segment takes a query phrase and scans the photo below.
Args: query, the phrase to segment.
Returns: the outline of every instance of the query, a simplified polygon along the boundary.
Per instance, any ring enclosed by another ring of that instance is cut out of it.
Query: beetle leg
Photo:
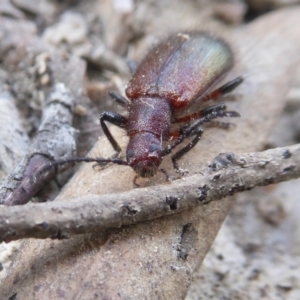
[[[243,82],[243,77],[240,76],[230,81],[212,92],[204,97],[201,101],[205,102],[219,97],[230,92]],[[178,118],[175,119],[174,123],[179,123],[188,122],[199,119],[200,118],[205,114],[205,110],[201,110],[190,115],[189,115]],[[209,106],[208,109],[210,108]]]
[[[186,132],[184,131],[190,126],[185,126],[172,133],[170,133],[169,138],[170,139],[176,137],[175,141],[171,144],[168,145],[161,153],[161,155],[162,157],[167,155],[175,148],[181,143],[182,143],[184,139],[188,136]]]
[[[237,86],[241,84],[244,80],[242,76],[240,76],[230,81],[213,91],[207,95],[202,99],[201,100],[206,102],[207,101],[217,98],[230,92],[234,90]]]
[[[129,106],[131,103],[128,99],[124,97],[120,94],[116,92],[110,91],[108,93],[110,97],[118,103],[122,105],[123,106]]]
[[[105,121],[109,122],[119,127],[124,128],[127,122],[127,118],[119,114],[112,112],[103,112],[100,117],[100,123],[103,131],[109,141],[116,152],[119,153],[121,152],[121,148],[112,135],[109,130],[106,124],[105,125]]]
[[[166,182],[171,182],[170,176],[169,175],[166,170],[161,168],[162,169],[159,169],[160,172],[165,175]]]
[[[191,122],[189,121],[199,120],[196,122],[201,122],[205,119],[209,118],[209,120],[204,122],[205,123],[217,117],[225,117],[224,113],[226,112],[229,114],[229,113],[230,112],[226,111],[225,112],[226,106],[224,103],[222,103],[212,106],[210,106],[191,115],[185,116],[181,118],[176,119],[174,123]],[[240,117],[239,113],[235,112],[234,118],[235,117]],[[233,115],[227,115],[230,117],[233,117]],[[222,114],[219,113],[222,112]],[[218,114],[217,115],[217,116],[214,115]]]
[[[227,111],[226,109],[226,105],[224,104],[220,104],[206,108],[199,112],[202,114],[202,117],[200,118],[190,126],[188,130],[192,133],[200,126],[206,123],[210,122],[214,119],[220,117],[240,117],[239,113],[235,111]]]
[[[179,167],[177,163],[178,160],[185,154],[189,151],[197,144],[201,137],[203,133],[203,129],[199,128],[194,133],[195,136],[193,140],[177,152],[171,157],[174,169],[177,171],[179,171]]]
[[[200,139],[203,132],[201,125],[211,122],[214,119],[220,117],[240,117],[239,113],[235,111],[226,111],[226,104],[220,104],[206,108],[199,112],[202,116],[194,123],[190,125],[181,128],[177,131],[171,133],[169,137],[176,137],[175,141],[170,145],[167,146],[162,152],[162,156],[169,154],[173,149],[183,142],[184,139],[190,136],[195,136],[193,140],[188,144],[172,156],[173,167],[177,170],[179,169],[177,164],[177,160],[178,160],[186,153],[196,145]]]

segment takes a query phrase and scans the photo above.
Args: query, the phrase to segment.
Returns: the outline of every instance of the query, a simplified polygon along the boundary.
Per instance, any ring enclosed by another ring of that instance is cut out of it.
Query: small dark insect
[[[156,174],[163,157],[168,154],[188,137],[193,137],[192,141],[172,156],[173,167],[178,170],[177,161],[186,153],[198,143],[203,131],[200,126],[218,117],[239,117],[239,113],[235,111],[227,111],[224,103],[205,108],[182,117],[180,115],[195,102],[203,103],[230,92],[243,82],[243,78],[239,77],[214,90],[211,89],[233,67],[233,54],[228,44],[224,41],[205,32],[193,32],[191,33],[179,33],[172,36],[155,47],[145,58],[137,69],[129,82],[125,92],[128,99],[111,91],[110,96],[129,109],[128,117],[112,112],[103,112],[100,117],[100,123],[104,133],[118,155],[122,149],[110,132],[105,122],[109,122],[117,126],[125,129],[130,138],[126,153],[126,161],[116,158],[107,159],[97,158],[78,158],[57,162],[59,164],[75,161],[81,161],[103,163],[113,163],[131,166],[140,177],[150,177]],[[171,132],[171,125],[175,123],[183,123],[184,125]],[[167,147],[163,148],[163,141],[172,141]]]

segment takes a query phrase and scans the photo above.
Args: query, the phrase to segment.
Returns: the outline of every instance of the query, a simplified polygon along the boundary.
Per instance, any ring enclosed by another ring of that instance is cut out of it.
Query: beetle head
[[[131,136],[127,149],[126,155],[128,164],[132,167],[139,176],[144,177],[150,177],[155,175],[162,160],[161,153],[161,141],[158,137],[151,133],[147,132],[138,132]]]

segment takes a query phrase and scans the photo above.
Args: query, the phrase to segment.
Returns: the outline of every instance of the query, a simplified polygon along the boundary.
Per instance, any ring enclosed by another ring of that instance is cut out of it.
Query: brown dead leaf
[[[16,293],[20,299],[139,299],[183,299],[191,282],[194,271],[198,268],[210,247],[226,215],[230,205],[230,198],[194,210],[125,228],[79,236],[69,240],[60,241],[28,240],[24,242],[22,248],[1,288],[0,293],[6,299]],[[245,82],[235,93],[240,96],[238,102],[228,104],[240,112],[242,116],[237,122],[236,128],[228,133],[218,129],[206,130],[202,141],[180,161],[181,165],[193,173],[221,152],[245,152],[261,150],[285,103],[286,95],[293,80],[295,70],[299,61],[300,39],[299,8],[292,8],[267,15],[231,35],[238,52],[238,64],[233,73],[245,74]],[[87,193],[94,194],[102,194],[131,189],[134,173],[130,168],[122,166],[111,166],[101,172],[94,172],[90,165],[84,165],[60,195],[60,199],[76,197]],[[103,147],[101,142],[95,149]],[[157,183],[154,178],[151,184]]]

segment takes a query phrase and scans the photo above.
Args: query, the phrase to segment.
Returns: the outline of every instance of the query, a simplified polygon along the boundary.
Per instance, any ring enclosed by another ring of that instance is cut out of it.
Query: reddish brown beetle
[[[101,158],[78,157],[56,161],[42,168],[28,180],[33,183],[29,189],[25,176],[25,185],[21,185],[11,195],[11,199],[22,198],[22,204],[27,202],[40,186],[38,178],[43,178],[48,176],[38,176],[48,172],[54,176],[57,166],[73,162],[95,162],[99,164],[113,163],[131,166],[140,177],[152,177],[157,171],[163,157],[168,154],[188,137],[193,137],[190,142],[172,156],[173,167],[179,171],[177,162],[181,157],[197,144],[203,132],[201,126],[218,117],[238,117],[239,113],[235,111],[227,111],[225,103],[194,110],[193,104],[197,103],[201,105],[205,102],[230,92],[244,81],[239,77],[216,89],[211,90],[233,66],[233,54],[228,44],[221,39],[204,32],[192,32],[190,33],[179,33],[172,36],[155,47],[145,58],[135,72],[126,89],[127,99],[118,94],[110,93],[110,96],[128,108],[129,112],[128,117],[112,112],[105,112],[101,114],[100,123],[104,133],[118,154],[121,150],[120,146],[111,134],[105,122],[109,122],[126,130],[129,137],[129,142],[126,152],[126,161],[116,158],[105,159]],[[178,129],[172,131],[171,124],[184,124]],[[7,204],[20,203],[19,201],[5,199]],[[163,149],[163,142],[170,140],[170,144]]]
[[[108,129],[106,121],[125,129],[130,138],[126,153],[127,162],[116,158],[107,159],[97,158],[73,158],[64,162],[79,161],[106,163],[113,163],[131,166],[140,177],[151,177],[156,173],[163,157],[168,154],[187,137],[194,137],[192,141],[171,157],[175,169],[179,169],[176,161],[197,144],[202,134],[202,125],[218,117],[238,117],[239,113],[235,111],[227,111],[225,104],[218,104],[206,108],[183,117],[177,117],[178,113],[184,111],[196,101],[203,102],[213,99],[230,92],[243,81],[241,76],[212,91],[210,90],[233,67],[233,53],[226,42],[205,32],[192,32],[190,33],[179,33],[172,36],[155,47],[145,58],[135,72],[126,89],[128,100],[117,94],[110,92],[110,96],[125,106],[129,108],[129,116],[125,117],[113,112],[105,112],[101,114],[100,123],[103,130],[116,152],[120,154],[121,148]],[[172,123],[184,123],[184,126],[173,132],[169,130]],[[164,148],[162,142],[172,140],[171,144]]]
[[[100,122],[104,132],[116,151],[120,153],[121,149],[110,133],[105,123],[107,121],[126,129],[130,138],[126,153],[127,163],[119,160],[111,160],[115,163],[127,164],[133,168],[137,174],[143,177],[149,177],[155,175],[164,155],[169,153],[188,136],[195,136],[191,142],[172,156],[173,166],[178,169],[176,161],[198,143],[202,133],[201,125],[217,117],[238,117],[238,113],[234,111],[227,111],[224,104],[215,105],[184,117],[176,118],[176,114],[186,109],[195,101],[208,101],[231,91],[243,81],[241,76],[210,93],[211,88],[233,67],[233,55],[229,46],[222,40],[204,32],[194,32],[192,33],[179,33],[162,42],[147,55],[132,77],[126,89],[126,95],[131,101],[111,93],[111,96],[125,104],[129,107],[129,114],[128,118],[115,113],[106,112],[101,115]],[[176,132],[170,132],[171,123],[191,122],[193,120],[198,120],[193,124],[184,126]],[[161,142],[175,138],[172,144],[163,149]]]

